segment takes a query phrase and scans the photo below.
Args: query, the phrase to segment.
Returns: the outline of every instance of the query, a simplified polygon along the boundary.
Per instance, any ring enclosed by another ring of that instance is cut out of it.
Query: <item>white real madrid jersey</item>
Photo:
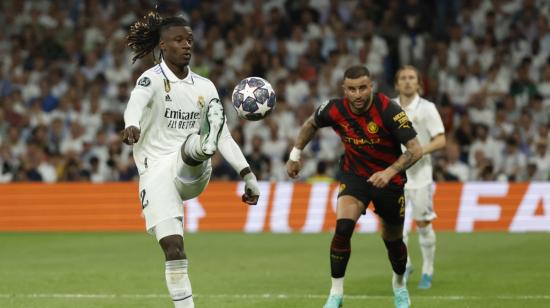
[[[200,76],[190,71],[184,79],[180,79],[169,69],[165,63],[161,63],[144,72],[139,78],[132,92],[124,114],[125,127],[134,126],[140,128],[141,132],[140,138],[133,148],[135,162],[140,171],[146,166],[148,161],[153,161],[163,156],[179,151],[181,146],[189,134],[198,132],[200,123],[200,111],[202,106],[213,99],[220,99],[213,83],[208,79]]]
[[[445,132],[441,118],[434,104],[416,95],[412,102],[406,107],[401,106],[407,115],[417,133],[417,136],[422,147],[425,147],[436,136]],[[406,171],[407,181],[405,188],[413,189],[423,187],[433,183],[432,166],[431,155],[423,155],[421,159],[418,161]],[[394,100],[401,105],[398,97]],[[406,148],[402,146],[404,151]]]

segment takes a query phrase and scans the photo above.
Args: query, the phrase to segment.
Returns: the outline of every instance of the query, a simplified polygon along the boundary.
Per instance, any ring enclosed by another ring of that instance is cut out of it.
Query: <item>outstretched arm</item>
[[[245,182],[245,191],[242,197],[242,201],[250,205],[256,205],[259,199],[260,192],[256,177],[251,170],[247,161],[238,145],[232,137],[226,125],[224,125],[218,144],[218,148],[220,153],[223,157],[241,177]]]
[[[389,167],[382,171],[377,172],[372,175],[368,180],[374,186],[380,188],[385,187],[394,176],[399,173],[407,169],[411,166],[422,157],[422,148],[419,142],[417,136],[407,142],[405,145],[407,150]]]
[[[303,125],[300,130],[293,149],[290,154],[289,159],[287,163],[287,171],[288,175],[292,178],[296,178],[301,168],[300,161],[300,156],[301,152],[310,141],[311,141],[318,129],[313,116],[311,116]]]

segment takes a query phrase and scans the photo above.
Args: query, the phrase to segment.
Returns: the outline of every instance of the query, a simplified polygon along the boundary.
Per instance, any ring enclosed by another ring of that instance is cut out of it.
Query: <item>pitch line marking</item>
[[[125,299],[169,298],[168,294],[118,294],[98,293],[94,294],[76,293],[34,293],[16,294],[0,293],[0,298],[17,298],[36,299],[43,298],[74,299],[108,299],[127,298]],[[514,295],[479,296],[459,295],[450,295],[428,296],[422,295],[412,296],[413,299],[436,300],[456,301],[463,300],[481,300],[485,299],[508,300],[550,300],[550,295]],[[266,293],[263,294],[193,294],[197,298],[220,298],[243,299],[325,299],[327,294],[276,294]],[[346,300],[365,300],[388,299],[393,299],[393,296],[373,295],[345,295]]]

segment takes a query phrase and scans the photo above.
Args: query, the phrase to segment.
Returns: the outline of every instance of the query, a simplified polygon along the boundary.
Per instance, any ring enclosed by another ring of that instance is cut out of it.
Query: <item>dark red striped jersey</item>
[[[402,154],[401,145],[416,137],[416,133],[406,114],[397,103],[391,101],[385,94],[378,93],[373,96],[373,103],[365,113],[358,115],[352,113],[348,99],[333,99],[317,108],[314,117],[317,127],[324,127],[331,126],[340,137],[345,147],[345,152],[340,162],[340,167],[343,172],[352,173],[367,178],[376,172],[381,171],[392,165]],[[405,172],[401,172],[391,179],[391,183],[401,186],[405,185],[406,179]]]

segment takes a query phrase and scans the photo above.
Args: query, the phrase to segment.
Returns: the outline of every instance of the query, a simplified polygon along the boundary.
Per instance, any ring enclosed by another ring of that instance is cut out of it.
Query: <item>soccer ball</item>
[[[232,94],[232,103],[239,117],[251,121],[257,121],[263,119],[271,113],[276,103],[276,96],[270,83],[267,81],[259,77],[249,77],[240,81],[235,87]]]

